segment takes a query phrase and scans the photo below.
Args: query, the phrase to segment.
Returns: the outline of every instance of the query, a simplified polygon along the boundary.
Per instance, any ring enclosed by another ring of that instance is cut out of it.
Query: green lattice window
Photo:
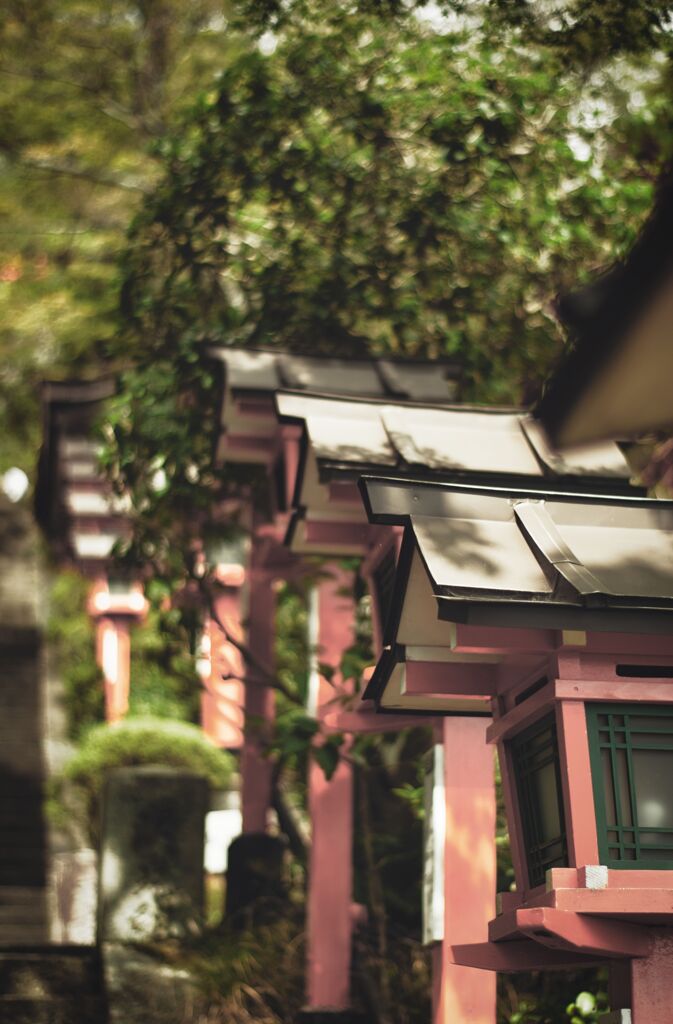
[[[664,705],[616,704],[587,705],[587,715],[600,861],[612,868],[641,868],[660,869],[673,868],[673,707]]]
[[[554,716],[550,715],[517,736],[511,743],[512,762],[514,768],[530,887],[544,884],[548,868],[567,866],[567,847],[556,728]]]

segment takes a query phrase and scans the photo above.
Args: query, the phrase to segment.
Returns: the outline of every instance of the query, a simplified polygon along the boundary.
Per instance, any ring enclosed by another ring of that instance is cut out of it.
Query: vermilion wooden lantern
[[[277,392],[276,402],[284,438],[285,472],[274,474],[289,485],[290,511],[286,542],[297,552],[323,555],[360,555],[363,559],[360,573],[367,579],[372,599],[374,633],[378,649],[385,643],[401,529],[387,521],[369,526],[354,483],[363,470],[422,474],[522,486],[548,481],[549,486],[563,488],[589,481],[595,489],[629,490],[629,470],[616,444],[578,453],[567,461],[553,456],[534,423],[517,412],[456,407],[432,408],[418,404]],[[492,752],[484,744],[485,727],[490,717],[490,692],[461,693],[461,678],[450,709],[471,719],[436,721],[436,732],[448,750],[442,773],[446,814],[452,828],[444,844],[446,875],[439,888],[446,887],[442,937],[433,948],[433,1020],[439,1022],[467,1014],[475,1024],[492,1024],[496,1012],[493,980],[451,964],[441,951],[450,943],[486,937],[487,921],[494,911],[495,867],[491,841],[494,830],[495,802]],[[451,650],[451,628],[437,619],[433,600],[430,609],[420,606],[410,620],[404,665],[396,665],[396,679],[405,674],[405,688],[410,689],[412,675],[421,691],[434,677],[444,683],[449,660],[465,661]],[[327,726],[354,732],[402,728],[415,720],[405,713],[406,694],[391,695],[390,687],[382,703],[393,715],[377,722],[365,703],[351,711],[320,709]],[[325,983],[347,959],[335,955],[335,935],[319,934],[312,921],[326,918],[322,911],[309,920],[309,956],[313,955],[313,973],[321,976],[320,996],[334,996]],[[333,861],[334,840],[322,848],[312,872],[313,886],[333,896],[344,869]],[[412,714],[446,708],[446,697],[426,694],[411,707]],[[344,835],[351,817],[344,807],[338,822],[334,805],[323,828]],[[463,853],[466,843],[474,848],[468,864]],[[332,708],[340,706],[325,686]],[[317,804],[313,814],[314,825],[320,814]],[[424,636],[413,635],[421,624]]]
[[[132,625],[145,617],[148,607],[140,583],[113,574],[105,575],[101,574],[94,583],[90,591],[87,605],[89,613],[96,625],[96,659],[103,675],[106,720],[111,723],[117,722],[127,714],[129,703],[130,677],[130,635]]]
[[[405,523],[406,571],[401,558],[395,598],[398,628],[413,610],[420,628],[432,607],[450,637],[451,659],[434,661],[434,672],[406,689],[408,708],[434,698],[436,710],[456,715],[456,698],[477,692],[489,697],[494,719],[487,736],[499,751],[518,891],[501,895],[499,915],[490,923],[488,942],[451,947],[454,962],[496,971],[611,963],[613,1019],[649,1024],[670,1022],[673,1000],[673,638],[673,504],[642,499],[538,495],[368,480],[363,487],[372,519]],[[392,677],[393,648],[379,665],[378,700],[384,695]],[[400,650],[396,662],[409,666]],[[423,577],[414,578],[414,563]]]

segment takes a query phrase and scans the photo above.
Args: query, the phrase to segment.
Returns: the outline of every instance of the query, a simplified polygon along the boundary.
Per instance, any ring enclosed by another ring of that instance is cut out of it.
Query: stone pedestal
[[[137,942],[184,937],[197,932],[201,925],[203,908],[204,819],[208,806],[208,784],[202,777],[179,770],[150,766],[119,769],[111,774],[105,789],[99,876],[98,935],[101,942]]]
[[[249,924],[253,920],[257,922],[273,917],[284,903],[286,895],[284,876],[284,865],[285,843],[281,838],[263,833],[246,833],[237,837],[229,846],[227,874],[226,917],[229,922]]]

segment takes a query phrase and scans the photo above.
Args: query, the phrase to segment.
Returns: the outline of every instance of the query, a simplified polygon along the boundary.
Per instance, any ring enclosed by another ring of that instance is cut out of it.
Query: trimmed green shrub
[[[135,718],[112,726],[102,725],[91,729],[79,749],[53,784],[51,802],[52,815],[93,846],[99,845],[101,796],[106,777],[110,771],[118,767],[153,764],[186,769],[205,777],[214,788],[224,788],[230,783],[235,761],[230,754],[214,746],[204,735],[199,727],[187,723],[151,718]]]

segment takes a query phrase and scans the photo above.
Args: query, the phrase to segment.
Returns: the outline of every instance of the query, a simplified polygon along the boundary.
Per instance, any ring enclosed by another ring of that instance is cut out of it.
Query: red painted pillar
[[[217,745],[232,750],[239,749],[243,746],[244,705],[244,662],[239,649],[233,641],[243,641],[241,585],[244,577],[243,567],[232,567],[240,570],[235,584],[232,571],[224,579],[224,589],[219,593],[214,602],[215,619],[205,622],[202,643],[202,655],[199,659],[199,668],[203,683],[201,703],[202,707],[202,726],[204,731]]]
[[[496,806],[493,749],[486,743],[486,730],[489,720],[484,718],[445,717],[442,728],[444,747],[446,815],[444,886],[444,941],[435,947],[433,966],[433,1024],[496,1024],[496,973],[451,964],[447,955],[450,945],[488,941],[488,923],[495,915],[496,874],[495,837]]]
[[[130,630],[132,622],[143,620],[147,610],[147,604],[139,583],[129,583],[120,589],[111,590],[107,578],[101,575],[94,583],[88,596],[87,609],[96,625],[96,661],[103,674],[105,700],[106,722],[113,723],[120,720],[128,713],[131,669]]]
[[[352,839],[353,774],[351,766],[342,760],[332,778],[328,782],[321,768],[312,759],[309,770],[309,809],[312,825],[312,841],[309,868],[307,938],[307,1009],[347,1010],[350,1004],[349,980],[351,959]],[[321,675],[318,680],[317,709],[319,718],[335,694],[334,687],[341,682],[337,671],[344,651],[353,643],[354,628],[353,573],[333,564],[324,568],[329,575],[317,585],[318,621],[318,662],[334,667],[335,672],[330,681]]]
[[[266,685],[259,666],[273,673],[275,661],[275,613],[276,601],[273,575],[257,565],[254,550],[249,581],[249,600],[247,645],[254,660],[246,668],[245,705],[245,733],[241,761],[242,783],[242,833],[265,832],[267,827],[267,817],[271,802],[272,764],[263,752],[275,714],[274,690]]]
[[[106,721],[111,724],[121,720],[128,712],[130,687],[130,621],[128,617],[113,615],[104,615],[96,619],[96,660],[103,673]]]

